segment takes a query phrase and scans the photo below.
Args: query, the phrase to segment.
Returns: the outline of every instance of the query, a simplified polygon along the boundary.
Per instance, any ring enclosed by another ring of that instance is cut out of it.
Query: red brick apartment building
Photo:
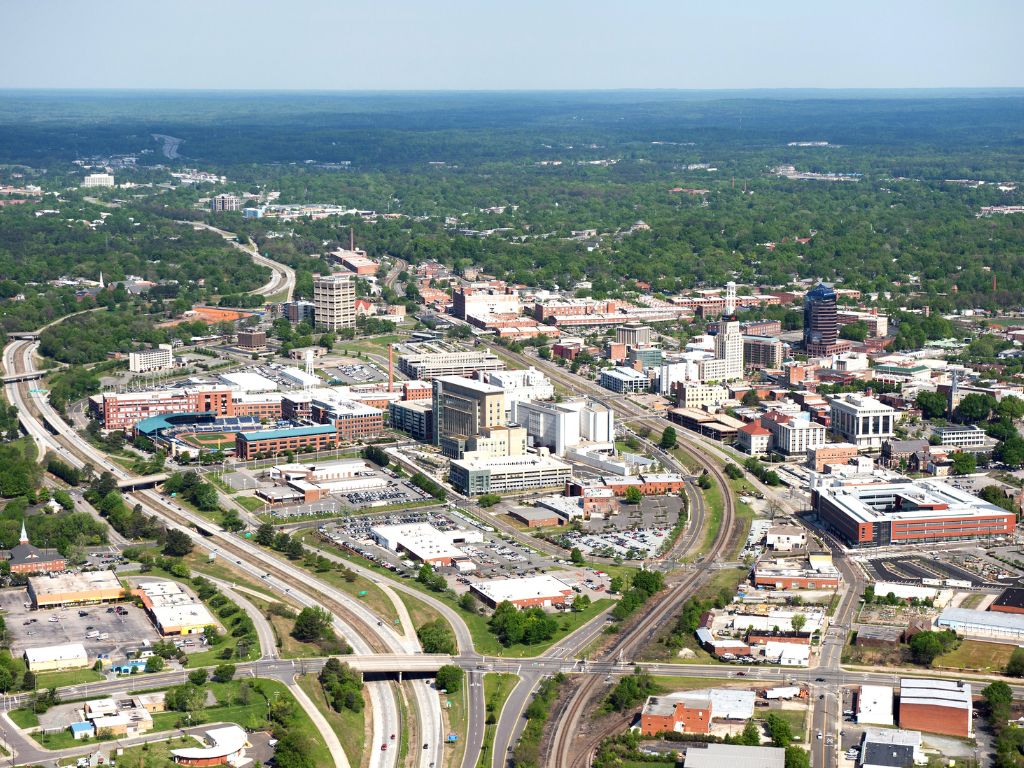
[[[686,733],[696,733],[705,734],[710,733],[712,720],[712,703],[708,696],[693,695],[670,699],[655,697],[649,698],[641,714],[641,734],[651,736],[660,733],[679,731]]]
[[[211,413],[220,418],[237,416],[232,390],[227,386],[213,385],[208,387],[182,388],[134,393],[104,393],[93,400],[93,404],[101,417],[106,430],[131,429],[138,422],[151,417],[175,413]]]

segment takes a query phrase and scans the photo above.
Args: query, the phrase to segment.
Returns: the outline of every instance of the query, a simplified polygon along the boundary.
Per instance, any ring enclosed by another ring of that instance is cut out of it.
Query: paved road
[[[237,241],[235,234],[202,222],[180,221],[177,223],[188,224],[213,232],[220,235],[234,246],[248,255],[254,262],[271,270],[273,276],[265,285],[251,292],[268,298],[286,290],[284,301],[291,301],[293,296],[296,278],[294,269],[286,265],[259,254],[258,249],[254,243],[243,244]]]

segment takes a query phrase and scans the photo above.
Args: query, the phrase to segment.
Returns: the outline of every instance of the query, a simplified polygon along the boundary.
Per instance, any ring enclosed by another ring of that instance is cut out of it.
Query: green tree
[[[573,564],[578,565],[583,565],[585,561],[583,554],[578,547],[572,547],[570,554],[570,559]]]
[[[964,397],[954,411],[954,415],[957,421],[968,424],[973,424],[987,419],[996,403],[995,399],[992,395],[977,393],[970,393]]]
[[[276,531],[273,525],[269,523],[263,523],[258,528],[255,535],[255,540],[259,545],[267,547],[271,546],[273,543]]]
[[[922,412],[922,416],[926,419],[935,419],[943,417],[946,413],[947,401],[946,396],[938,392],[923,391],[918,393],[915,399],[915,404]]]
[[[769,713],[764,719],[765,724],[774,746],[782,748],[788,747],[791,743],[793,739],[792,731],[788,721],[774,713]]]
[[[165,703],[167,708],[174,711],[191,712],[203,708],[206,696],[205,690],[191,683],[187,683],[182,685],[169,688],[165,695]]]
[[[806,623],[807,620],[805,615],[801,613],[795,613],[791,619],[791,625],[794,632],[801,632]]]
[[[639,487],[631,485],[626,488],[624,497],[625,501],[630,504],[638,504],[642,500],[643,495]]]
[[[756,746],[760,745],[760,729],[754,720],[748,720],[740,737],[740,743],[747,746]]]
[[[188,678],[189,682],[196,686],[202,686],[207,682],[208,676],[206,669],[200,668],[194,670],[189,673]]]
[[[461,688],[463,677],[463,671],[460,667],[450,664],[441,666],[436,675],[436,685],[438,689],[445,690],[450,694],[457,693]]]
[[[575,612],[582,612],[591,606],[592,602],[590,596],[583,594],[575,598],[572,604],[572,610]]]
[[[760,404],[760,400],[755,389],[750,389],[745,392],[741,400],[742,405],[746,407],[756,407]]]
[[[176,557],[182,557],[192,552],[194,546],[191,537],[183,531],[177,529],[173,529],[168,532],[162,551],[164,555]]]
[[[458,650],[455,637],[446,621],[440,618],[420,626],[417,630],[417,636],[425,653],[456,654]]]
[[[1018,647],[1013,650],[1007,664],[1005,671],[1006,675],[1013,677],[1024,677],[1024,648]]]
[[[277,768],[316,768],[316,764],[312,757],[312,744],[309,739],[294,730],[289,730],[279,739],[274,751],[274,763]]]
[[[955,475],[965,475],[974,473],[977,467],[976,456],[972,453],[962,451],[958,451],[952,455],[952,461],[953,465],[952,470]]]
[[[808,752],[800,746],[791,745],[786,747],[785,753],[784,764],[785,768],[810,768],[810,757]]]
[[[665,450],[670,450],[676,447],[677,443],[677,433],[673,426],[667,426],[664,430],[659,441],[659,447]]]
[[[231,681],[234,677],[236,670],[235,665],[231,664],[220,664],[214,670],[212,676],[212,681],[220,683],[226,683]]]
[[[302,642],[312,642],[329,636],[331,628],[331,617],[328,611],[318,606],[303,608],[296,618],[291,635]]]
[[[145,669],[146,673],[153,673],[162,671],[164,669],[165,665],[164,659],[158,655],[153,655],[146,660]]]

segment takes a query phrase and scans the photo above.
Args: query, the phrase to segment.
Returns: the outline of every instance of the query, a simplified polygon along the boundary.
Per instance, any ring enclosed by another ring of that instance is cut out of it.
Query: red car
[[[388,749],[388,745],[385,743],[381,745],[381,751],[385,751]]]

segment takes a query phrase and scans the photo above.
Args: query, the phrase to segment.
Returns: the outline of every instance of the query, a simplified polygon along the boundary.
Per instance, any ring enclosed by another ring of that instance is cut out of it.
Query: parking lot
[[[585,532],[568,531],[561,535],[560,541],[567,550],[578,548],[585,554],[594,554],[601,557],[620,557],[630,560],[643,559],[657,554],[669,536],[671,528],[663,527],[620,531],[614,530],[602,532]]]
[[[26,589],[9,589],[0,593],[0,609],[4,610],[12,654],[19,657],[26,648],[78,643],[82,643],[92,658],[107,654],[114,663],[124,660],[127,652],[135,652],[143,640],[157,641],[161,638],[144,610],[129,603],[118,603],[124,613],[117,613],[114,606],[101,605],[33,610],[24,607],[30,601]],[[86,633],[99,632],[102,636],[97,639],[86,639]]]
[[[347,384],[363,384],[377,382],[386,380],[386,374],[370,363],[346,358],[341,364],[323,369],[323,372],[334,380]]]

